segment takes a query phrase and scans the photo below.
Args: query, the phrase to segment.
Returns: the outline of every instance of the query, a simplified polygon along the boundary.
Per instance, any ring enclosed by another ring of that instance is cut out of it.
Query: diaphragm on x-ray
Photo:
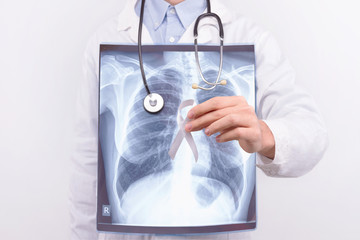
[[[255,58],[253,45],[235,46],[225,46],[223,68],[221,79],[227,80],[227,84],[218,86],[209,91],[191,89],[192,84],[197,83],[201,86],[205,86],[199,75],[192,45],[176,46],[143,46],[143,62],[149,88],[152,92],[160,94],[164,99],[165,105],[161,112],[154,114],[146,112],[143,106],[143,101],[147,93],[144,87],[139,66],[137,46],[102,44],[100,48],[99,116],[98,187],[97,225],[98,231],[124,232],[129,233],[184,234],[218,232],[254,229],[256,225],[255,154],[250,154],[241,149],[237,140],[218,144],[215,139],[217,134],[210,137],[206,136],[203,130],[191,133],[198,152],[198,159],[195,161],[193,152],[185,138],[181,143],[173,160],[169,157],[169,150],[177,133],[181,130],[178,121],[179,113],[184,119],[191,105],[178,112],[180,104],[189,99],[199,104],[217,96],[244,96],[250,105],[255,106]],[[210,81],[214,81],[217,77],[219,65],[219,46],[199,46],[200,64],[205,77]]]

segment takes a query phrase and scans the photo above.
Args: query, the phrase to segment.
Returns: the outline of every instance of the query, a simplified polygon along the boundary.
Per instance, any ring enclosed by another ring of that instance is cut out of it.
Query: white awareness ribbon
[[[191,134],[191,133],[185,131],[185,126],[188,121],[189,123],[189,119],[186,116],[185,121],[181,115],[181,110],[186,107],[189,106],[193,105],[194,101],[193,99],[189,99],[191,100],[186,100],[181,103],[178,109],[177,122],[179,129],[179,130],[172,144],[168,153],[172,160],[174,160],[174,159],[183,139],[185,138],[189,145],[193,153],[195,160],[196,163],[198,159],[198,153],[197,148],[192,135]]]

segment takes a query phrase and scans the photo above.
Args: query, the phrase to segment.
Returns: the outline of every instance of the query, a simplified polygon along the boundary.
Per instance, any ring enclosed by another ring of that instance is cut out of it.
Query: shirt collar
[[[206,1],[204,0],[186,0],[174,6],[176,10],[178,16],[182,24],[185,29],[189,26],[190,26],[193,21],[200,15],[203,13],[207,6]]]
[[[168,8],[171,5],[164,0],[147,0],[145,3],[144,15],[148,14],[152,20],[153,26],[155,30],[160,26],[164,19]],[[141,5],[141,1],[138,1],[135,6],[135,11],[138,17],[139,16],[140,16]]]
[[[138,22],[139,20],[137,15],[134,10],[134,6],[135,6],[141,2],[140,0],[128,0],[124,8],[123,12],[125,12],[125,14],[123,13],[119,14],[118,19],[118,23],[117,30],[120,31],[127,30],[131,28],[137,29]],[[218,14],[221,18],[223,24],[225,25],[233,20],[234,20],[235,15],[228,11],[225,6],[221,3],[221,0],[213,0],[212,2],[211,0],[212,6],[212,11]],[[187,0],[183,2],[190,1],[192,0]],[[167,5],[167,2],[163,1],[160,2],[165,2]]]

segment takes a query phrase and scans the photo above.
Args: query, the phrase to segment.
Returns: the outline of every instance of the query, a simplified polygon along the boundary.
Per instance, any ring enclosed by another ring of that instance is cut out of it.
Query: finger
[[[190,119],[194,119],[207,113],[213,111],[225,108],[234,106],[240,104],[245,104],[247,105],[246,99],[244,97],[240,96],[228,96],[224,97],[215,97],[208,100],[194,107],[188,112],[187,117]]]
[[[185,127],[185,130],[189,132],[192,131],[198,131],[209,126],[210,125],[214,122],[215,122],[227,115],[228,115],[235,111],[234,107],[229,107],[231,108],[226,108],[215,111],[210,112],[199,117],[195,119],[188,122]]]
[[[253,130],[249,128],[237,127],[238,128],[229,129],[229,130],[222,133],[216,137],[216,141],[222,143],[220,142],[225,142],[235,140],[247,139],[251,139],[252,131]]]
[[[247,115],[245,111],[241,111],[239,112],[231,113],[216,121],[215,121],[208,126],[205,130],[205,134],[209,136],[213,134],[218,132],[222,132],[228,129],[231,129],[239,127],[251,127],[253,124],[255,120],[253,115],[252,114],[248,114]]]

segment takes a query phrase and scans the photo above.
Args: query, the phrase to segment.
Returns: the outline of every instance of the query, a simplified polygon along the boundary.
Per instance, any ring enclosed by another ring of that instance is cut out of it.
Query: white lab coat
[[[244,17],[236,17],[223,6],[220,0],[212,0],[212,11],[218,14],[223,21],[225,36],[224,40],[225,44],[255,44],[256,62],[256,106],[258,118],[265,121],[273,133],[276,145],[275,150],[275,159],[271,160],[257,153],[257,166],[263,170],[266,175],[274,177],[295,177],[303,175],[312,169],[321,158],[327,146],[327,134],[322,120],[311,97],[295,85],[295,76],[293,68],[282,54],[275,40],[268,32],[263,30]],[[84,58],[84,70],[85,76],[81,81],[77,108],[76,141],[73,157],[73,170],[70,190],[71,240],[120,239],[180,239],[179,237],[126,235],[97,233],[96,228],[97,149],[97,124],[99,44],[103,42],[137,44],[138,18],[134,11],[135,0],[129,0],[122,13],[102,26],[89,41]],[[219,39],[216,20],[206,18],[199,24],[199,43],[217,43]],[[201,236],[182,237],[181,239],[249,239],[248,233],[224,234]],[[193,43],[193,23],[187,30],[178,43]],[[143,44],[154,44],[147,30],[143,27]]]

